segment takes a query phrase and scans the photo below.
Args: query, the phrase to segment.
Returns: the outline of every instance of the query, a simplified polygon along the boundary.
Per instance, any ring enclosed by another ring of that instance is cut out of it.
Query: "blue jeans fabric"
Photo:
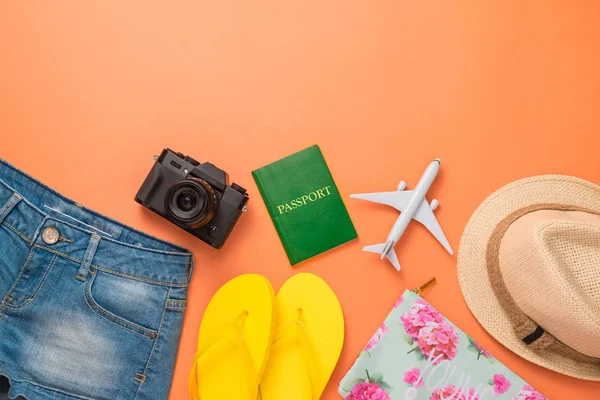
[[[94,212],[66,198],[0,159],[0,383],[0,398],[21,396],[29,400],[47,399],[142,400],[167,399],[171,383],[186,302],[187,288],[193,268],[191,252],[149,236]]]

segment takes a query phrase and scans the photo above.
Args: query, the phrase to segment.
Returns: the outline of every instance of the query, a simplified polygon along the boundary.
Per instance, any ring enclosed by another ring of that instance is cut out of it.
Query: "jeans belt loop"
[[[0,224],[3,222],[6,217],[13,209],[22,199],[22,197],[16,193],[13,193],[13,194],[7,201],[0,209]]]
[[[92,234],[84,257],[81,264],[79,269],[75,277],[77,279],[85,282],[87,278],[92,262],[101,239],[101,237],[95,234]]]

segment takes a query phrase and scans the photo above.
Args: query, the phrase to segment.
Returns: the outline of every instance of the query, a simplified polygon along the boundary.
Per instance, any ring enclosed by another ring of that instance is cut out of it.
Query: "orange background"
[[[192,249],[197,261],[172,390],[171,399],[187,399],[186,381],[203,312],[212,294],[230,278],[251,271],[269,277],[276,290],[295,272],[308,271],[323,277],[338,295],[346,316],[346,346],[323,399],[337,399],[337,384],[404,289],[415,287],[435,275],[440,283],[424,296],[444,314],[550,399],[597,399],[600,384],[572,379],[537,367],[503,348],[478,325],[460,296],[455,261],[421,226],[410,227],[397,249],[404,270],[399,273],[372,254],[360,252],[363,245],[383,242],[397,214],[394,210],[346,198],[352,192],[393,190],[402,178],[413,188],[427,164],[436,156],[442,159],[442,170],[428,197],[440,199],[439,220],[455,250],[471,213],[492,191],[513,180],[535,174],[564,173],[600,183],[600,55],[600,3],[594,0],[562,1],[340,1],[115,1],[5,1],[0,4],[0,156],[72,198],[121,221]],[[359,240],[291,269],[251,175],[251,170],[315,143],[321,146],[359,233]],[[133,202],[133,197],[153,163],[152,156],[168,146],[228,170],[232,180],[250,189],[250,211],[243,216],[223,250],[214,250]]]

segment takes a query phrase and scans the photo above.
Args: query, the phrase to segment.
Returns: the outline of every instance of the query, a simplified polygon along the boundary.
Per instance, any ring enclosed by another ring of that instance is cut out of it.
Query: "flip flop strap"
[[[236,322],[225,323],[218,328],[212,331],[210,340],[208,340],[206,345],[198,349],[189,376],[189,387],[190,399],[195,400],[201,400],[199,388],[201,383],[197,378],[197,368],[199,363],[208,350],[221,342],[229,341],[233,341],[242,359],[248,387],[249,398],[253,399],[256,395],[258,389],[257,374],[256,374],[249,350],[245,341],[242,329],[236,319]],[[219,360],[214,360],[214,362],[219,362]]]
[[[315,398],[313,386],[317,383],[319,374],[319,367],[315,357],[309,334],[303,322],[298,319],[286,322],[285,324],[288,328],[285,332],[276,338],[275,341],[276,342],[285,338],[295,338],[300,344],[302,350],[302,354],[305,364],[311,386],[312,397]],[[288,327],[293,326],[293,329]]]

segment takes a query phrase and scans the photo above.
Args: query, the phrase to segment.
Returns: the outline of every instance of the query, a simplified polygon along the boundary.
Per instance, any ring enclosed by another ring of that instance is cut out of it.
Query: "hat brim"
[[[524,179],[513,182],[496,191],[481,204],[471,217],[465,229],[459,247],[457,267],[460,287],[466,302],[472,313],[485,330],[503,345],[515,353],[533,363],[566,375],[582,379],[600,381],[600,363],[585,363],[567,356],[546,350],[535,350],[527,346],[515,332],[506,311],[499,300],[495,295],[488,272],[486,256],[489,241],[497,225],[512,213],[523,208],[538,204],[558,204],[588,209],[600,213],[600,186],[575,177],[559,175],[544,175]]]

